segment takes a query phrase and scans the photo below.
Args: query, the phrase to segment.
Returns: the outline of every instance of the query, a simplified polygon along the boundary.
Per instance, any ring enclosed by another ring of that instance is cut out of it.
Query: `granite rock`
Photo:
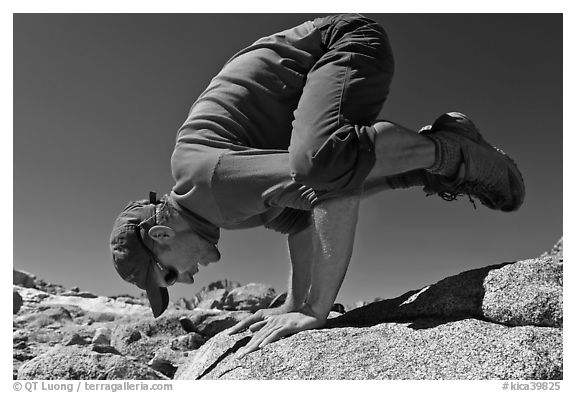
[[[229,292],[225,300],[224,307],[225,310],[247,311],[254,312],[260,309],[268,307],[276,295],[275,290],[269,285],[258,283],[251,283],[234,289]]]
[[[241,311],[200,310],[192,310],[185,315],[180,321],[186,332],[193,332],[198,333],[204,337],[209,338],[219,333],[220,332],[233,326],[240,321],[251,315],[249,312]]]
[[[392,299],[375,298],[348,312],[336,303],[324,328],[300,333],[284,338],[248,355],[240,363],[233,355],[250,340],[251,331],[229,336],[224,331],[260,308],[281,304],[283,295],[276,297],[274,289],[264,284],[240,285],[232,281],[222,280],[205,287],[195,297],[180,304],[172,303],[160,318],[153,318],[145,297],[126,295],[112,297],[98,296],[35,279],[35,288],[25,279],[13,287],[23,300],[20,309],[13,317],[13,377],[28,379],[211,379],[562,379],[563,269],[563,240],[538,258],[489,266],[460,273]]]
[[[27,288],[35,288],[35,284],[36,276],[32,274],[27,272],[14,269],[13,270],[13,285],[15,285]]]
[[[473,319],[466,319],[449,322],[438,320],[418,320],[408,323],[385,323],[363,328],[352,327],[301,332],[273,343],[239,360],[233,355],[250,340],[250,332],[232,336],[222,333],[207,342],[176,374],[175,379],[508,379],[562,379],[562,333],[560,329],[545,327],[510,327]]]
[[[13,289],[13,314],[17,314],[22,306],[23,304],[23,300],[22,298],[16,289]]]
[[[23,364],[18,371],[18,379],[51,380],[65,380],[115,379],[136,379],[140,380],[165,379],[168,378],[149,367],[120,355],[109,353],[101,353],[94,351],[89,347],[72,345],[67,347],[57,347]]]
[[[205,294],[200,302],[196,305],[195,309],[223,309],[228,293],[228,290],[224,289],[215,289]]]
[[[557,258],[547,256],[530,260],[520,261],[489,272],[484,280],[485,293],[482,304],[482,313],[484,317],[492,321],[512,326],[523,326],[528,325],[561,327],[563,322],[563,262]]]
[[[231,336],[221,333],[210,339],[175,374],[176,379],[544,379],[563,379],[562,300],[562,247],[560,242],[553,250],[536,259],[493,265],[460,273],[393,299],[378,300],[328,320],[324,329],[301,332],[268,345],[238,361],[233,355],[250,340],[251,332],[246,332]]]

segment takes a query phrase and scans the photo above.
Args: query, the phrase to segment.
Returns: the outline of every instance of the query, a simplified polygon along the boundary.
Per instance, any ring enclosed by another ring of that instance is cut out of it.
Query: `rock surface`
[[[17,314],[23,304],[23,300],[21,296],[15,288],[13,291],[13,314]]]
[[[13,285],[16,285],[27,288],[35,288],[35,281],[36,277],[33,275],[27,272],[13,269]]]
[[[545,257],[536,259],[521,261],[489,272],[484,281],[485,292],[482,304],[482,315],[492,321],[513,326],[523,326],[527,325],[561,327],[563,322],[563,279],[562,275],[563,265],[562,259],[553,257]]]
[[[166,312],[158,319],[153,318],[145,296],[122,295],[107,297],[43,281],[28,273],[15,273],[13,331],[13,377],[23,379],[396,379],[559,379],[563,378],[562,347],[563,303],[562,292],[563,243],[561,239],[553,249],[534,259],[489,266],[464,272],[395,298],[358,302],[363,306],[348,311],[340,304],[335,305],[325,328],[299,333],[273,343],[237,362],[234,354],[250,340],[250,332],[229,336],[221,333],[258,309],[281,304],[284,298],[266,284],[241,285],[231,280],[220,280],[202,289],[190,299],[182,298],[170,303]]]
[[[212,291],[203,298],[198,304],[195,308],[202,309],[223,309],[224,304],[228,295],[228,291],[225,289],[217,289]]]
[[[216,309],[200,309],[188,310],[172,303],[163,316],[157,319],[153,318],[146,299],[124,295],[113,297],[96,296],[82,291],[78,288],[67,289],[61,286],[41,281],[40,287],[49,291],[15,285],[13,290],[15,302],[19,299],[23,302],[18,310],[15,303],[13,349],[13,378],[44,379],[50,372],[50,367],[54,367],[54,374],[65,378],[75,375],[89,380],[94,377],[121,378],[121,374],[90,374],[82,360],[68,375],[59,369],[68,366],[63,360],[57,359],[52,363],[41,355],[55,356],[52,350],[57,347],[75,348],[64,353],[100,362],[105,365],[112,362],[118,370],[124,369],[131,375],[155,379],[170,378],[189,355],[199,348],[212,336],[233,325],[250,314],[244,311],[224,311]],[[213,292],[226,292],[241,285],[223,279],[202,290],[201,296],[185,300],[189,304],[199,303],[197,299],[213,297]],[[119,366],[121,361],[129,361]]]
[[[168,379],[149,367],[131,360],[123,356],[109,353],[100,353],[89,348],[77,346],[55,348],[31,360],[23,365],[18,372],[18,379],[32,379],[49,380],[60,379],[64,380],[73,379],[137,379],[141,380],[162,379]]]
[[[256,284],[252,283],[244,286],[233,289],[228,294],[225,300],[224,309],[229,310],[243,310],[253,312],[257,311],[258,309],[267,308],[276,296],[275,290],[270,286],[263,284]]]
[[[269,345],[238,362],[233,355],[250,340],[250,332],[230,337],[222,333],[208,341],[174,376],[178,379],[563,379],[562,343],[562,248],[556,246],[551,253],[536,259],[496,265],[464,272],[417,290],[410,291],[397,298],[377,301],[328,320],[327,329],[302,332]]]
[[[452,322],[429,320],[418,320],[411,323],[385,323],[366,328],[347,328],[310,331],[303,332],[271,344],[259,351],[249,354],[239,362],[233,354],[249,340],[249,334],[230,337],[225,332],[215,337],[201,348],[187,366],[177,372],[175,379],[562,379],[562,333],[559,329],[539,327],[509,327],[473,319],[466,319]]]

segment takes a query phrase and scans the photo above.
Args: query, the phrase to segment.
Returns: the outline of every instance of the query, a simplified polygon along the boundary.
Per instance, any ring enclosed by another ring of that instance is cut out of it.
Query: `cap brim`
[[[168,305],[169,301],[169,294],[167,288],[161,287],[154,283],[149,283],[149,284],[146,290],[149,301],[153,314],[155,318],[159,317],[166,309]]]

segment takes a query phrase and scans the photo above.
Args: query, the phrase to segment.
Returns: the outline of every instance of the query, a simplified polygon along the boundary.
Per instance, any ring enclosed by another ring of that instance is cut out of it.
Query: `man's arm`
[[[257,322],[252,319],[249,323],[242,325],[256,332],[250,341],[237,356],[242,356],[281,338],[302,331],[322,327],[325,322],[345,276],[352,252],[359,207],[360,196],[356,195],[321,202],[313,211],[313,225],[311,232],[313,247],[308,247],[295,243],[291,247],[297,252],[291,252],[291,258],[305,258],[308,253],[299,247],[304,246],[312,252],[312,263],[310,293],[304,304],[298,310],[277,315],[262,316]],[[297,280],[293,280],[292,287],[294,293],[299,284]],[[299,262],[293,262],[293,266],[299,266]],[[236,329],[229,333],[240,330]]]
[[[314,246],[313,241],[314,227],[312,224],[303,230],[288,237],[288,243],[291,265],[291,270],[288,285],[288,291],[286,300],[284,304],[284,309],[288,312],[297,310],[303,305],[309,294],[314,254],[313,253]]]
[[[312,278],[309,296],[305,304],[306,308],[314,315],[325,320],[330,312],[342,283],[345,277],[352,254],[359,209],[360,195],[356,195],[327,201],[319,206],[314,210],[315,240],[315,255],[312,270]]]
[[[314,247],[313,237],[314,233],[314,225],[310,224],[306,228],[299,232],[288,236],[288,245],[290,254],[291,270],[289,278],[287,298],[282,306],[276,308],[259,310],[252,315],[239,322],[228,331],[229,335],[243,330],[248,327],[253,331],[255,331],[265,324],[264,319],[270,316],[286,313],[299,310],[303,305],[308,296],[311,283],[311,275],[314,255],[313,251]]]

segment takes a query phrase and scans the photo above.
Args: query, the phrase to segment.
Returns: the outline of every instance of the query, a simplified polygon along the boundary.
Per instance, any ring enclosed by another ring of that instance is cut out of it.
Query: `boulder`
[[[109,328],[103,327],[99,327],[101,328],[96,329],[94,336],[92,339],[92,343],[94,344],[101,345],[110,345],[111,337],[111,332]]]
[[[174,379],[500,379],[513,380],[536,379],[540,380],[562,379],[562,331],[556,328],[527,326],[523,327],[510,327],[473,319],[448,322],[439,320],[416,320],[410,323],[386,323],[364,328],[351,327],[335,329],[325,329],[301,332],[273,343],[239,360],[233,355],[250,340],[251,333],[242,333],[232,336],[222,333],[211,339],[184,365],[178,369]]]
[[[127,337],[125,341],[126,343],[127,344],[131,344],[141,339],[142,337],[142,335],[140,331],[134,330],[136,331],[132,331]]]
[[[235,281],[227,279],[222,279],[224,280],[218,280],[211,283],[206,287],[202,289],[207,292],[219,289],[225,289],[228,291],[237,288],[241,286],[241,284]]]
[[[188,358],[189,352],[187,351],[176,351],[169,348],[162,348],[154,354],[154,357],[148,362],[148,366],[172,379],[174,375],[179,366],[185,363]]]
[[[211,318],[213,311],[205,310],[196,310],[190,311],[182,310],[168,312],[159,318],[145,318],[141,320],[117,325],[113,328],[111,340],[112,345],[125,355],[131,356],[142,362],[148,362],[152,360],[154,355],[164,349],[181,352],[186,352],[199,348],[207,339],[203,333],[214,334],[230,326],[236,319],[228,321],[224,318],[215,319]],[[218,312],[226,314],[235,314],[231,312]],[[153,364],[161,364],[157,362]]]
[[[13,289],[17,290],[23,299],[24,303],[33,303],[31,304],[41,303],[45,299],[49,298],[51,295],[43,291],[32,288],[28,288],[13,286]]]
[[[540,257],[540,258],[550,256],[556,256],[560,258],[561,259],[563,259],[563,238],[560,238],[557,242],[552,248],[552,249],[548,251],[543,253]]]
[[[66,290],[62,285],[49,283],[42,279],[37,279],[35,283],[35,288],[44,292],[54,295],[58,295],[64,292],[66,292]]]
[[[16,289],[13,289],[13,314],[17,314],[22,306],[23,304],[23,300],[22,298]]]
[[[81,336],[77,333],[72,334],[66,341],[65,339],[64,346],[78,345],[82,346],[83,345],[87,345],[90,343],[85,338]]]
[[[417,290],[410,291],[396,298],[382,300],[359,307],[348,312],[339,318],[331,320],[329,326],[366,326],[384,322],[394,322],[422,318],[474,318],[485,319],[513,326],[542,326],[561,327],[563,319],[562,274],[562,259],[556,255],[521,261],[488,266],[463,272]]]
[[[49,380],[88,380],[92,379],[135,380],[169,379],[146,365],[134,361],[126,357],[110,353],[100,353],[93,350],[89,347],[72,345],[67,347],[57,347],[23,364],[18,371],[18,379]]]
[[[536,259],[520,261],[489,272],[484,280],[484,286],[485,292],[482,304],[482,315],[492,321],[512,326],[523,326],[528,325],[561,327],[563,322],[563,262],[559,259],[551,257],[544,257]]]
[[[85,298],[97,298],[98,296],[92,293],[85,291],[75,291],[69,290],[71,291],[67,291],[60,294],[60,296],[73,296]]]
[[[178,312],[168,312],[156,319],[149,317],[143,318],[117,325],[112,329],[111,336],[111,343],[122,351],[128,345],[138,342],[147,337],[165,337],[174,338],[187,333],[180,325],[179,319],[191,312],[191,311],[186,312],[182,311]]]
[[[117,349],[109,345],[103,344],[92,344],[90,347],[92,351],[99,353],[107,353],[119,355],[123,355]]]
[[[213,336],[224,330],[229,328],[245,318],[251,315],[251,313],[242,311],[231,311],[209,310],[193,310],[181,319],[181,325],[187,333],[194,332],[208,338]]]
[[[244,286],[236,288],[230,291],[227,296],[224,305],[224,310],[233,310],[254,312],[259,309],[266,308],[270,305],[272,301],[276,296],[275,291],[271,286],[259,283],[251,283]]]
[[[203,335],[193,332],[187,334],[177,337],[171,341],[170,345],[170,349],[177,351],[188,351],[195,350],[201,347],[206,341]]]
[[[208,307],[213,300],[216,299],[221,303],[226,299],[220,299],[223,292],[226,294],[232,290],[241,286],[241,284],[237,282],[226,279],[220,280],[211,283],[207,286],[201,288],[190,300],[182,299],[187,309],[194,309],[204,301],[207,301],[199,307],[202,308],[222,308],[222,304],[218,307]]]
[[[175,378],[182,379],[545,379],[563,379],[562,307],[562,247],[560,242],[552,251],[539,258],[489,266],[464,272],[395,298],[376,301],[328,320],[324,329],[301,332],[268,345],[238,361],[233,355],[250,340],[251,332],[240,333],[231,337],[224,333],[218,334],[201,347],[187,363],[178,369]]]
[[[17,316],[14,321],[15,326],[25,326],[29,328],[37,329],[49,326],[61,326],[67,322],[72,321],[72,316],[70,312],[66,307],[56,306],[50,306],[48,307],[38,307],[34,312]]]
[[[143,336],[141,339],[129,345],[123,346],[122,347],[114,346],[117,349],[125,356],[129,356],[142,363],[146,364],[153,358],[154,354],[163,349],[170,347],[171,338],[164,336],[151,337]]]
[[[224,304],[227,298],[228,290],[224,289],[217,289],[207,292],[196,306],[195,308],[200,309],[223,309]]]
[[[72,307],[101,316],[108,321],[115,318],[112,316],[119,316],[126,318],[133,316],[137,318],[144,316],[153,316],[149,306],[145,306],[138,304],[129,304],[125,302],[102,296],[98,296],[94,298],[88,298],[77,296],[68,296],[56,295],[32,288],[17,288],[25,303],[26,304],[30,303],[34,304],[38,303],[43,306],[60,306],[68,308]]]
[[[35,288],[35,284],[36,276],[33,275],[27,272],[13,269],[13,284],[19,286],[27,288]]]
[[[21,308],[13,317],[13,376],[29,379],[165,379],[172,377],[183,379],[562,379],[563,269],[563,243],[561,239],[551,250],[534,259],[488,266],[463,272],[391,299],[376,298],[350,311],[339,304],[335,304],[323,329],[301,332],[273,343],[239,361],[233,355],[250,340],[251,331],[229,336],[223,332],[259,309],[282,304],[285,294],[276,296],[274,289],[264,284],[243,285],[222,279],[202,289],[193,299],[171,304],[161,318],[153,318],[146,298],[125,295],[110,298],[35,280],[36,288],[13,285],[22,302]]]
[[[29,340],[29,331],[23,329],[13,330],[13,343],[15,343],[23,341],[25,342]]]
[[[181,309],[187,309],[189,310],[194,308],[194,305],[192,301],[188,299],[181,297],[174,302],[174,306]]]
[[[507,264],[499,264],[471,270],[443,279],[438,282],[419,289],[410,291],[398,297],[361,305],[338,318],[330,320],[329,327],[346,326],[370,326],[378,323],[411,320],[415,318],[483,318],[482,311],[482,304],[484,296],[484,280],[490,271],[501,268]]]
[[[149,307],[135,304],[129,304],[102,296],[99,296],[95,298],[87,298],[75,296],[51,295],[42,301],[44,304],[63,305],[75,305],[86,311],[102,314],[114,314],[122,316],[132,315],[136,316],[151,315],[151,311]]]
[[[110,298],[115,300],[121,302],[128,304],[134,304],[148,307],[149,303],[147,299],[143,298],[136,298],[132,296],[128,295],[121,295],[117,296],[111,296]]]

